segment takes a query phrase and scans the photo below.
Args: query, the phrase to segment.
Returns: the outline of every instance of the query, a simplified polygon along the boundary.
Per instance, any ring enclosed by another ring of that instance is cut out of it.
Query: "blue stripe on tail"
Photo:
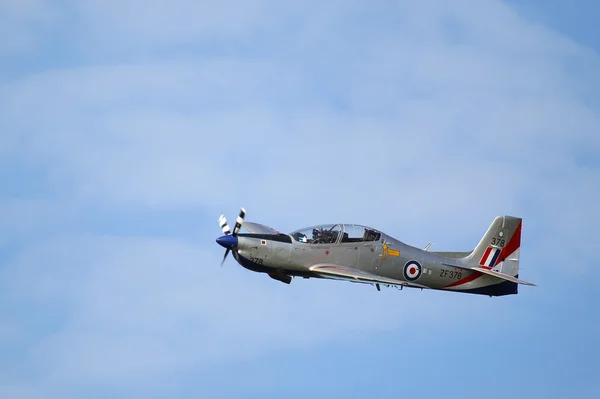
[[[489,265],[489,267],[494,267],[497,260],[498,259],[501,252],[501,250],[499,249],[495,249],[495,253],[492,260]]]

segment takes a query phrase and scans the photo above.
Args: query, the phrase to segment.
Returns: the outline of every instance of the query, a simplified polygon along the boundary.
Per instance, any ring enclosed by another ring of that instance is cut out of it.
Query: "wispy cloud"
[[[54,31],[53,27],[61,20],[60,10],[46,1],[42,0],[5,0],[0,5],[0,34],[3,38],[0,41],[0,57],[22,56],[35,51],[40,41],[40,36],[46,33]]]
[[[26,31],[27,43],[11,42],[5,34],[0,49],[14,48],[11,71],[53,40],[62,52],[14,79],[0,78],[0,160],[7,171],[0,174],[8,190],[0,196],[0,309],[2,313],[0,377],[7,395],[33,397],[40,392],[59,396],[83,392],[90,386],[134,394],[164,388],[185,374],[217,367],[235,367],[287,348],[326,348],[334,343],[363,343],[362,352],[387,331],[402,336],[420,336],[422,328],[478,331],[505,332],[507,322],[530,327],[533,336],[542,323],[569,318],[566,310],[540,314],[539,296],[556,307],[547,290],[570,289],[591,276],[595,248],[586,241],[600,221],[599,200],[599,55],[544,26],[532,24],[501,2],[465,1],[451,7],[437,1],[363,4],[359,2],[283,4],[266,1],[251,3],[233,1],[212,5],[189,1],[148,3],[133,1],[48,4],[2,3],[14,32]],[[493,303],[454,294],[410,291],[377,293],[369,287],[334,282],[295,280],[290,287],[241,269],[231,261],[219,270],[220,251],[214,243],[221,212],[232,219],[240,206],[246,206],[250,219],[287,231],[315,223],[340,221],[369,224],[417,246],[433,240],[435,249],[467,250],[476,244],[494,216],[506,213],[524,217],[523,269],[528,278],[546,287]],[[385,341],[391,351],[401,351],[397,342]],[[70,22],[59,26],[56,17]]]

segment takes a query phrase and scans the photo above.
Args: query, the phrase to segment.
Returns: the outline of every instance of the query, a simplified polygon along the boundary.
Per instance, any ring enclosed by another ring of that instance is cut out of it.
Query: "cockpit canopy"
[[[340,242],[343,243],[348,243],[377,241],[381,239],[381,233],[374,229],[364,226],[352,224],[331,224],[325,225],[312,226],[289,233],[297,241],[305,243],[319,244],[334,243]]]
[[[295,231],[291,233],[292,237],[297,241],[305,243],[336,243],[341,231],[341,225],[337,224],[334,225],[326,225],[314,226]]]

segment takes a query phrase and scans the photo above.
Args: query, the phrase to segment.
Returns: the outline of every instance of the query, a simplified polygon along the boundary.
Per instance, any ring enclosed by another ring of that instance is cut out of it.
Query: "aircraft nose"
[[[237,236],[229,235],[225,235],[216,239],[216,242],[223,247],[227,249],[234,249],[232,248],[238,245],[238,240]]]

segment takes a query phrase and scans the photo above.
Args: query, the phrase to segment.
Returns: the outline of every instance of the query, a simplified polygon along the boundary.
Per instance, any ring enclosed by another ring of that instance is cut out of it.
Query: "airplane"
[[[431,242],[423,249],[408,245],[376,229],[356,224],[323,224],[300,229],[287,234],[261,224],[245,221],[246,210],[242,207],[232,233],[224,215],[218,219],[223,235],[216,239],[217,243],[226,249],[221,265],[222,266],[230,252],[242,267],[255,272],[265,273],[273,279],[289,284],[293,277],[331,279],[374,285],[379,292],[382,286],[400,288],[406,287],[485,295],[492,297],[518,294],[518,285],[536,286],[519,278],[519,262],[522,222],[522,218],[504,215],[496,217],[476,247],[470,252],[433,252],[429,250]],[[250,233],[239,233],[242,226]]]

